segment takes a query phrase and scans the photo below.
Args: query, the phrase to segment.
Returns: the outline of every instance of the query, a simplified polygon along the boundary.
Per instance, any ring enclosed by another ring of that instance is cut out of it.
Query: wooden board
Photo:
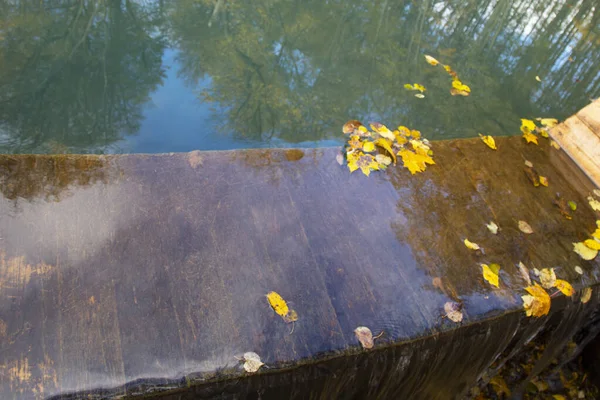
[[[525,320],[520,296],[525,294],[517,265],[520,260],[531,268],[556,267],[558,275],[579,287],[597,282],[598,261],[584,262],[572,250],[572,242],[588,238],[597,218],[579,188],[572,186],[574,169],[567,170],[547,141],[528,146],[519,138],[500,138],[494,152],[477,139],[434,143],[436,165],[415,176],[399,165],[367,177],[336,164],[337,149],[285,150],[255,150],[156,155],[103,156],[0,156],[0,397],[4,399],[101,398],[174,390],[198,398],[229,398],[223,393],[269,392],[276,399],[281,388],[324,393],[416,395],[412,398],[443,398],[466,389],[490,362],[509,347],[512,337],[532,323],[539,329],[547,320]],[[295,325],[287,324],[269,307],[265,296],[270,291],[278,291],[300,315]],[[362,352],[353,332],[357,326],[367,326],[376,334],[383,331],[374,353]],[[249,350],[259,354],[268,367],[250,379],[236,358]],[[481,276],[480,262],[501,264],[501,288],[493,289]],[[456,325],[443,316],[444,303],[452,300],[464,303],[464,322]],[[550,181],[550,187],[533,187],[523,171],[527,159]],[[579,204],[570,221],[564,218],[553,203],[556,193]],[[462,244],[465,237],[483,246],[485,253],[471,251]],[[535,234],[526,235],[516,228],[520,219],[532,225]],[[502,228],[495,236],[485,226],[492,219]],[[475,353],[475,337],[490,338]],[[575,264],[585,269],[585,281],[573,270]],[[365,376],[355,376],[359,364],[366,368]],[[469,354],[469,365],[455,366]],[[572,315],[580,315],[588,309],[579,307]],[[448,361],[440,362],[435,354],[444,354]],[[369,388],[375,380],[388,383]],[[553,311],[565,309],[559,301]],[[341,376],[322,373],[337,370]]]

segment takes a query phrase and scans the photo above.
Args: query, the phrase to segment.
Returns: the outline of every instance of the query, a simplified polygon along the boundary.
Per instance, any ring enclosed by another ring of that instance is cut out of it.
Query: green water
[[[476,136],[478,132],[495,135],[519,134],[519,118],[539,116],[565,118],[600,95],[600,8],[595,0],[536,0],[368,1],[364,0],[304,1],[167,0],[163,1],[75,0],[0,1],[0,153],[91,153],[160,152],[257,147],[309,147],[341,144],[341,125],[347,120],[379,121],[392,126],[402,124],[421,131],[430,139]],[[450,96],[450,77],[440,68],[426,64],[423,55],[428,54],[451,66],[472,90],[470,97]],[[403,88],[404,83],[419,83],[428,88],[422,100]]]

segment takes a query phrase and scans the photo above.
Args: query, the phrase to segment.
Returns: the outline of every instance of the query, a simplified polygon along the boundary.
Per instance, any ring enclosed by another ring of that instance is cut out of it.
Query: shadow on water
[[[518,118],[541,116],[566,118],[600,94],[600,82],[597,66],[600,62],[600,13],[595,0],[488,1],[484,0],[414,1],[234,1],[215,0],[95,1],[4,1],[0,2],[0,153],[56,153],[58,148],[74,152],[119,152],[120,146],[133,152],[161,152],[215,148],[316,146],[327,140],[339,141],[338,130],[347,119],[378,120],[390,124],[402,123],[420,130],[431,139],[476,136],[479,131],[498,136],[518,133]],[[431,54],[452,67],[474,91],[468,99],[449,96],[450,79],[442,70],[426,64],[422,54]],[[416,81],[427,86],[426,98],[417,99],[402,86]],[[122,140],[138,133],[141,140],[128,146]]]

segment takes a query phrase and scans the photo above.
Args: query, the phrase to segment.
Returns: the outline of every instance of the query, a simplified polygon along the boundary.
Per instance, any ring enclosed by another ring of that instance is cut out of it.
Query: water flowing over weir
[[[491,151],[478,139],[433,142],[436,164],[417,176],[398,166],[367,177],[336,164],[337,148],[301,150],[252,150],[116,156],[0,156],[0,396],[4,399],[93,399],[151,395],[166,399],[219,398],[370,398],[448,399],[462,395],[496,361],[511,357],[543,329],[552,331],[552,339],[536,370],[550,362],[576,333],[581,344],[595,334],[599,297],[596,288],[589,303],[580,303],[581,289],[598,284],[599,260],[583,261],[572,249],[572,243],[585,240],[600,218],[586,203],[593,186],[563,151],[552,148],[546,139],[536,147],[516,137],[497,139],[498,151]],[[549,316],[527,318],[522,308],[525,283],[516,265],[521,261],[531,269],[552,268],[579,291],[572,297],[553,297]],[[292,327],[271,309],[264,295],[276,290],[299,315]],[[238,358],[248,351],[256,352],[266,365],[253,374],[244,371]],[[500,264],[500,288],[493,288],[482,278],[480,263]],[[353,332],[357,326],[368,326],[378,338],[373,349],[362,349]],[[549,187],[534,187],[523,170],[526,159],[549,180]],[[463,321],[457,324],[445,317],[444,304],[449,301],[462,302]],[[579,205],[568,221],[553,203],[556,194]],[[485,252],[474,252],[463,245],[465,237],[478,243]],[[526,235],[517,228],[518,220],[528,221],[534,232]],[[502,229],[493,236],[485,226],[493,219]]]

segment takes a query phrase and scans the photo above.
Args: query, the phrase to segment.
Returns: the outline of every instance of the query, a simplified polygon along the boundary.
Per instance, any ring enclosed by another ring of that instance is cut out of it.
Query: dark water
[[[596,0],[525,0],[376,1],[356,0],[331,1],[137,0],[46,0],[0,0],[0,153],[45,153],[162,152],[253,147],[322,146],[341,143],[341,126],[347,119],[378,120],[392,126],[403,124],[422,131],[425,136],[434,139],[475,136],[480,132],[495,135],[519,134],[519,118],[540,116],[565,118],[600,95],[600,9]],[[426,53],[451,66],[472,90],[470,98],[449,95],[450,77],[439,67],[432,67],[423,60]],[[405,83],[421,83],[428,89],[423,100],[403,88]]]

